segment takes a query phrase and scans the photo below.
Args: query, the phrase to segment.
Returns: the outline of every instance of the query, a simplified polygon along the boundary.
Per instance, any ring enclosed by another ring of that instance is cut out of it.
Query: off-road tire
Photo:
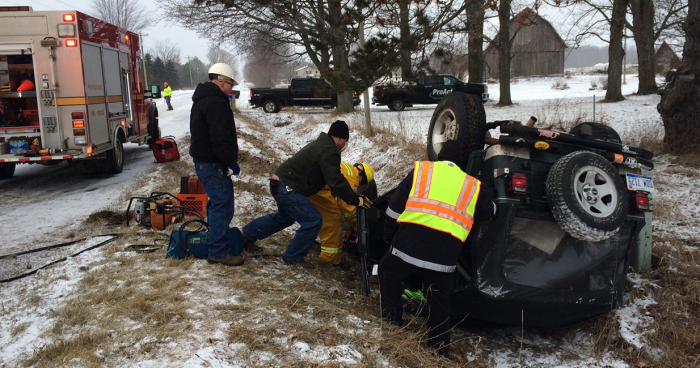
[[[551,168],[546,181],[546,191],[548,203],[554,217],[560,226],[574,238],[590,241],[600,241],[608,238],[618,232],[627,217],[628,193],[620,175],[613,165],[600,155],[586,151],[577,151],[560,158]]]
[[[276,113],[280,111],[280,107],[276,100],[269,99],[264,101],[262,106],[265,113]]]
[[[596,139],[605,141],[610,142],[622,144],[622,141],[619,135],[613,128],[603,124],[599,123],[589,122],[579,124],[572,129],[571,129],[570,133],[575,135],[580,136],[580,132],[583,126],[586,125],[590,126],[592,130],[592,137]]]
[[[458,140],[464,144],[464,161],[466,165],[470,153],[474,150],[483,149],[487,130],[486,125],[486,117],[483,105],[480,98],[474,95],[458,92],[454,92],[447,95],[437,106],[432,116],[428,133],[427,148],[429,160],[436,160],[443,143],[450,139]]]
[[[402,98],[399,97],[392,100],[390,104],[390,109],[392,109],[394,111],[402,111],[406,108],[405,103]]]
[[[5,179],[11,178],[14,174],[16,165],[15,163],[0,163],[0,180]]]

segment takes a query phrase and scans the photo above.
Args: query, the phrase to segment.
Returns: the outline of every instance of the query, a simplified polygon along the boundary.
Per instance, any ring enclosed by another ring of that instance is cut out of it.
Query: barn
[[[655,71],[656,74],[665,75],[670,70],[679,68],[681,65],[681,61],[679,58],[667,43],[663,41],[663,43],[657,51],[654,57]]]
[[[559,75],[564,74],[564,64],[566,44],[556,31],[552,25],[533,10],[526,8],[510,21],[510,31],[511,37],[515,33],[511,52],[513,56],[511,62],[511,77]],[[484,53],[485,71],[486,78],[498,78],[498,49],[492,42],[486,49]]]

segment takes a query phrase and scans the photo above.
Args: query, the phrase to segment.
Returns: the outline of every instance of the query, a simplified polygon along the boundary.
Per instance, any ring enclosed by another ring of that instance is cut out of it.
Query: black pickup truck
[[[280,111],[281,107],[298,106],[320,106],[330,108],[335,107],[337,103],[337,94],[332,92],[328,92],[330,86],[323,80],[319,78],[293,78],[288,88],[254,88],[250,90],[250,98],[249,103],[253,108],[262,107],[266,113],[276,113]],[[355,106],[359,105],[360,100],[355,92],[352,99]]]
[[[484,84],[465,83],[451,75],[438,75],[436,76],[425,76],[422,83],[400,86],[373,86],[374,93],[373,104],[378,105],[386,105],[391,111],[402,111],[406,107],[414,106],[412,104],[437,104],[448,94],[454,91],[475,95],[480,98],[483,103],[489,101],[488,86]]]

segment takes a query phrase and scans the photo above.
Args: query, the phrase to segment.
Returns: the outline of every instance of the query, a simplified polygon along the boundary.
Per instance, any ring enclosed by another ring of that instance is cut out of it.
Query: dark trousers
[[[213,258],[225,258],[229,252],[231,241],[232,241],[228,230],[234,214],[234,190],[231,178],[227,176],[228,168],[222,164],[216,163],[199,163],[195,162],[195,171],[202,183],[209,198],[207,204],[207,217],[209,225],[209,256]]]
[[[450,342],[450,294],[452,289],[453,277],[452,273],[434,271],[418,267],[405,262],[401,259],[387,252],[380,261],[378,267],[378,274],[380,285],[382,316],[390,320],[398,326],[402,326],[403,302],[401,297],[404,287],[401,282],[418,277],[426,288],[426,296],[429,307],[429,314],[427,322],[428,330],[428,345],[437,350],[440,355],[447,356]]]

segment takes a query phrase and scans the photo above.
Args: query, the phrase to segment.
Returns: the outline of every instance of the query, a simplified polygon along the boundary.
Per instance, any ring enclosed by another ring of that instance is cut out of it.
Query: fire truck
[[[31,7],[0,7],[0,179],[12,177],[17,164],[55,164],[65,161],[82,161],[91,172],[121,173],[124,162],[123,143],[151,144],[160,137],[157,108],[153,99],[160,97],[160,86],[152,86],[150,90],[144,85],[144,66],[137,34],[77,11],[33,11]]]

